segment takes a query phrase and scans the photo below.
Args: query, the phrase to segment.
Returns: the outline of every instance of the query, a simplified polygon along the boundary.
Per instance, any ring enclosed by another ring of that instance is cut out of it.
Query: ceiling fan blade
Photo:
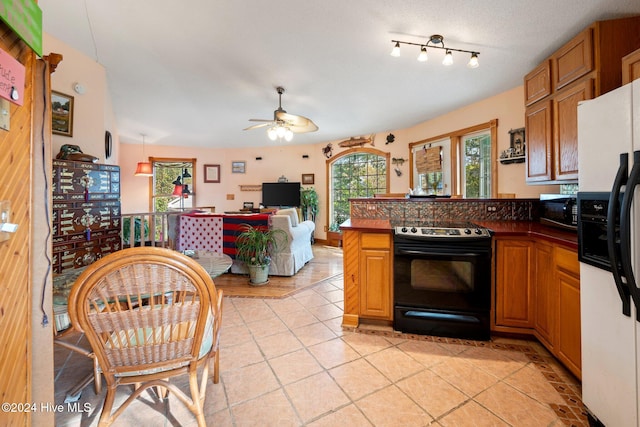
[[[270,122],[264,123],[256,124],[248,127],[242,130],[250,130],[259,128],[271,125],[272,121],[268,121]]]
[[[277,119],[286,122],[294,133],[300,133],[313,132],[318,130],[318,126],[309,119],[303,116],[291,114],[287,113],[283,111],[276,111],[275,115]]]

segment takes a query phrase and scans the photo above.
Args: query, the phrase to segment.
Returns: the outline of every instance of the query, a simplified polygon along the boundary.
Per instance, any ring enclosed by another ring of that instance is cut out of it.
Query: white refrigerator
[[[636,154],[637,163],[634,170],[634,151],[640,150],[640,79],[636,81],[594,99],[579,103],[578,111],[579,204],[583,192],[612,192],[623,153],[628,153],[628,171],[629,181],[621,187],[621,196],[610,200],[621,200],[617,205],[621,213],[625,207],[630,207],[626,214],[621,214],[622,222],[628,217],[628,227],[617,226],[607,233],[619,236],[612,244],[619,244],[618,249],[621,259],[628,255],[626,263],[633,270],[620,273],[622,278],[620,291],[616,286],[612,272],[581,262],[580,266],[581,280],[582,399],[590,414],[607,427],[640,427],[640,322],[637,317],[640,306],[640,289],[630,281],[629,276],[634,276],[636,281],[640,281],[640,185],[636,188],[630,180],[632,175],[640,178],[640,159]],[[623,302],[626,298],[628,315],[623,313]]]

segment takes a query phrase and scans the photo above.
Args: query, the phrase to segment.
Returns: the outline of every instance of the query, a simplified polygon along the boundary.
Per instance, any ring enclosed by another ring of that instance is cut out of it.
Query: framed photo
[[[69,95],[54,91],[51,91],[52,117],[52,132],[55,134],[71,137],[73,136],[73,129],[74,97]]]
[[[302,184],[303,184],[307,185],[314,184],[314,174],[302,174]]]
[[[240,173],[244,174],[245,172],[245,168],[246,162],[244,161],[232,161],[232,173]]]
[[[204,183],[220,183],[220,164],[204,164]]]

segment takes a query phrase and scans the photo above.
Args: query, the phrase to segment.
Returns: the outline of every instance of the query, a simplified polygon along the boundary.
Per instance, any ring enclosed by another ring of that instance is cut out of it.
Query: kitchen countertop
[[[494,233],[494,237],[504,237],[515,236],[541,238],[550,242],[564,245],[577,250],[577,233],[543,225],[536,221],[471,221],[489,229]],[[392,228],[389,220],[377,219],[351,219],[344,222],[340,227],[341,230],[350,230],[376,232],[391,232]]]
[[[577,249],[577,232],[573,232],[559,229],[541,224],[535,221],[472,221],[493,231],[495,237],[524,236],[541,238],[551,242],[565,245],[573,249]]]

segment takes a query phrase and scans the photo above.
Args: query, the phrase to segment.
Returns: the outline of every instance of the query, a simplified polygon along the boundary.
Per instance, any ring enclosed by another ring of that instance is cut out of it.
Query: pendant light
[[[151,162],[138,162],[136,170],[133,176],[144,176],[149,177],[153,176],[153,168]],[[144,158],[144,152],[145,134],[141,134],[142,138],[142,142],[143,160]]]

